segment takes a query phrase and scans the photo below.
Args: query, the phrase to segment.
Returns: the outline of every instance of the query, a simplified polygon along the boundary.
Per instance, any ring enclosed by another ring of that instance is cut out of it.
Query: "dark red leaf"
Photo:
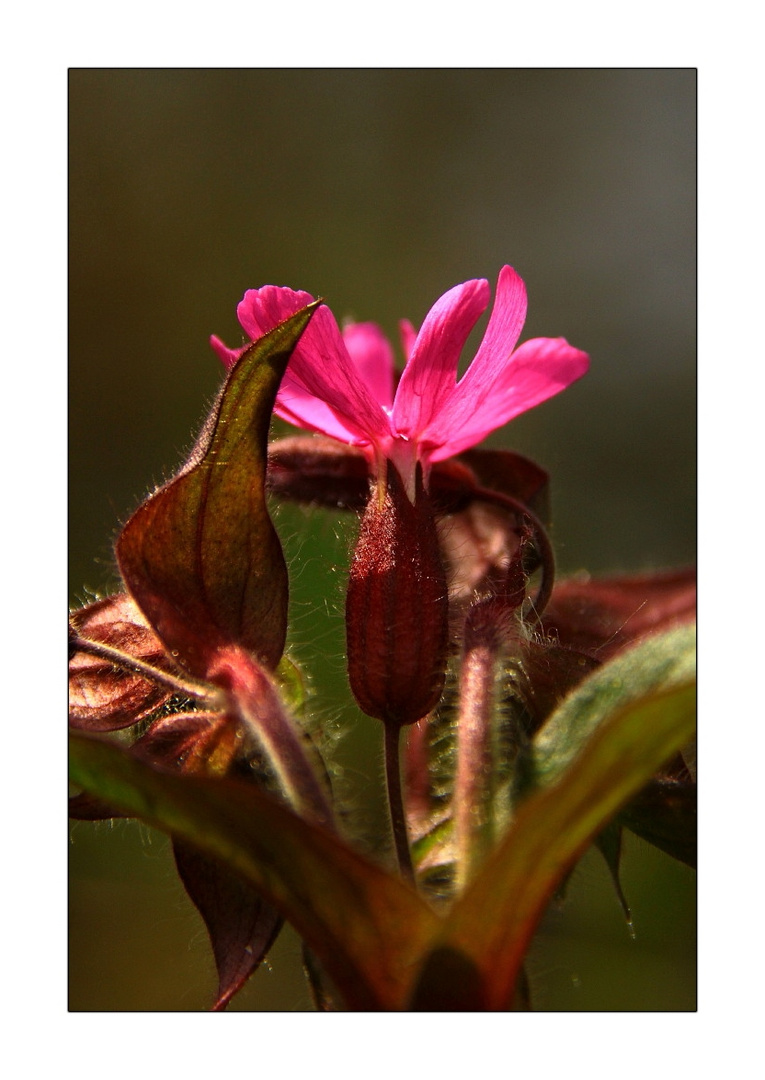
[[[598,579],[574,578],[556,584],[543,618],[543,627],[563,645],[605,660],[617,654],[624,648],[649,634],[694,620],[696,612],[696,569],[683,569],[631,576]]]
[[[156,720],[131,748],[135,754],[150,763],[190,773],[224,776],[228,772],[238,748],[238,728],[236,722],[224,714],[199,711],[173,714]]]
[[[170,698],[173,691],[139,674],[116,666],[108,661],[77,650],[75,644],[69,666],[69,704],[71,725],[76,728],[93,731],[106,731],[124,728],[149,715]],[[81,637],[110,646],[156,667],[172,672],[174,666],[166,654],[165,649],[132,599],[126,594],[119,594],[96,602],[71,615],[71,623]]]
[[[532,720],[531,734],[538,729],[567,695],[572,690],[598,666],[598,662],[587,654],[546,642],[531,639],[519,645],[522,661],[522,678],[519,685],[524,704]]]
[[[695,782],[657,778],[649,783],[620,813],[618,821],[645,840],[671,856],[695,868],[697,859],[697,791]]]
[[[296,344],[316,308],[310,304],[247,349],[232,369],[190,459],[178,475],[143,503],[124,528],[115,547],[122,576],[136,601],[171,654],[193,673],[203,678],[216,651],[227,645],[240,645],[273,670],[283,652],[287,613],[287,574],[280,543],[268,513],[265,494],[267,439],[271,414],[279,383]]]
[[[173,841],[173,848],[179,876],[190,898],[197,908],[208,930],[219,977],[218,991],[213,1010],[223,1010],[234,995],[254,972],[271,947],[282,925],[282,917],[249,884],[225,866],[202,854],[192,847],[179,841]]]

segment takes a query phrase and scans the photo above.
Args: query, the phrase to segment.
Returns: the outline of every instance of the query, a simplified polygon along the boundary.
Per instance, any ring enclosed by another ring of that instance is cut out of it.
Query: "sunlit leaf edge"
[[[409,886],[353,850],[338,837],[307,822],[263,792],[236,781],[176,775],[143,763],[109,741],[73,733],[70,737],[70,780],[126,813],[186,841],[240,873],[285,915],[322,961],[352,1009],[402,1009],[418,962],[438,930],[439,918]]]

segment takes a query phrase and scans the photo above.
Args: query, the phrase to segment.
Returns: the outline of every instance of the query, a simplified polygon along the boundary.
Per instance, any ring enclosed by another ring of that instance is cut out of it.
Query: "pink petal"
[[[527,309],[527,295],[523,279],[509,266],[504,266],[499,274],[494,305],[483,339],[473,360],[460,382],[461,391],[471,399],[475,393],[479,393],[504,370],[515,348],[525,321]]]
[[[265,286],[259,289],[247,290],[237,308],[237,315],[241,325],[252,341],[257,340],[302,308],[313,302],[314,298],[306,291],[274,286]]]
[[[428,313],[415,342],[397,390],[392,415],[392,425],[397,432],[409,438],[416,438],[438,413],[444,401],[454,389],[460,354],[470,332],[488,304],[490,290],[486,280],[475,279],[454,287],[441,297]]]
[[[409,320],[400,320],[399,325],[399,330],[405,362],[408,363],[417,337],[417,332],[412,324]]]
[[[344,344],[334,317],[325,305],[317,309],[291,357],[288,372],[295,389],[326,404],[336,413],[342,424],[357,433],[355,441],[374,440],[388,436],[390,432],[388,419],[382,408],[374,399],[357,372]],[[244,329],[252,337],[260,337],[313,300],[308,293],[275,286],[265,286],[258,290],[249,290],[238,307],[237,314]],[[303,426],[311,426],[308,412],[302,411]],[[311,409],[310,416],[326,415],[323,409]]]
[[[394,358],[391,346],[381,329],[375,323],[353,323],[344,327],[342,333],[343,341],[360,375],[373,397],[384,407],[390,409],[393,403],[394,381]]]
[[[569,345],[565,339],[536,338],[523,343],[504,366],[495,373],[494,379],[481,386],[471,386],[471,394],[465,391],[466,376],[460,383],[436,420],[423,435],[423,442],[434,448],[428,456],[432,462],[444,460],[479,442],[488,434],[514,418],[557,394],[585,374],[589,366],[589,358],[587,354]]]
[[[215,335],[211,335],[210,340],[210,344],[228,371],[231,369],[248,346],[246,345],[238,349],[230,349]]]
[[[352,445],[362,444],[369,441],[368,436],[357,428],[349,426],[338,416],[328,404],[301,388],[295,380],[291,378],[288,370],[282,381],[274,409],[275,414],[298,427],[323,434]]]
[[[328,405],[299,387],[287,372],[282,381],[274,411],[280,417],[298,427],[320,432],[344,442],[354,443],[359,441],[359,432],[349,430],[337,417]],[[260,337],[275,316],[282,314],[282,310],[272,308],[270,312],[255,299],[245,294],[245,298],[240,306],[250,335],[256,338]],[[245,345],[238,349],[230,349],[215,335],[211,335],[210,343],[226,368],[230,370],[250,345]],[[307,303],[312,302],[307,293],[301,294],[294,295]]]

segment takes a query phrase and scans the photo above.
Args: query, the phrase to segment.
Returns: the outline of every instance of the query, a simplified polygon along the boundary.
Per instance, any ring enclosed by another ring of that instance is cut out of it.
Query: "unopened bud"
[[[346,604],[348,667],[351,688],[363,712],[396,726],[413,723],[429,713],[441,696],[445,678],[448,638],[448,606],[446,578],[440,555],[433,509],[418,467],[414,503],[409,499],[398,471],[388,462],[385,490],[374,491],[364,514],[352,562]]]

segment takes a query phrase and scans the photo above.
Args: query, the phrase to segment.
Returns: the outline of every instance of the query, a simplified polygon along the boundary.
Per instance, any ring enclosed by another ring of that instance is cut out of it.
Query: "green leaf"
[[[593,675],[586,679],[567,697],[535,736],[519,772],[519,785],[524,792],[554,783],[569,766],[597,728],[610,716],[644,697],[695,681],[696,634],[695,625],[686,625],[670,631],[652,636],[600,667]]]
[[[511,1005],[527,947],[536,926],[559,882],[598,832],[603,829],[622,805],[649,781],[656,771],[692,737],[695,723],[695,686],[692,661],[693,636],[678,630],[637,647],[597,671],[570,695],[534,740],[535,783],[504,838],[450,912],[435,949],[449,952],[451,969],[457,968],[456,955],[480,972],[481,993],[477,1007],[503,1010]],[[422,990],[416,990],[414,999],[423,1009]]]
[[[172,655],[195,674],[203,678],[214,650],[235,643],[257,656],[269,668],[276,666],[283,650],[286,631],[288,584],[282,549],[267,510],[265,494],[267,439],[272,410],[279,384],[294,349],[318,304],[308,305],[251,346],[232,369],[188,462],[176,477],[150,496],[131,517],[117,541],[116,552],[121,572],[128,589]]]
[[[425,902],[406,884],[358,854],[334,834],[303,819],[265,793],[243,782],[174,774],[154,768],[105,740],[75,734],[70,737],[70,771],[72,781],[130,816],[136,816],[186,842],[237,872],[292,922],[340,990],[349,1009],[402,1009],[408,996],[416,966],[434,936],[440,921]]]

